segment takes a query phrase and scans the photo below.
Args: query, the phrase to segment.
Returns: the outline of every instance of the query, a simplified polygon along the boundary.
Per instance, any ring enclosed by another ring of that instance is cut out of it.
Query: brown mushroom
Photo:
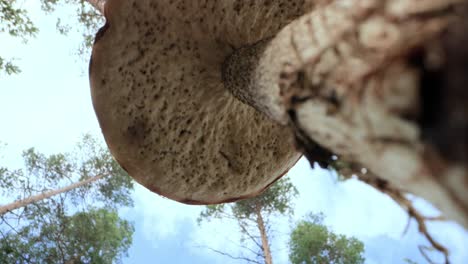
[[[267,117],[235,98],[225,86],[223,81],[231,77],[222,74],[223,64],[234,51],[271,38],[286,24],[307,11],[308,0],[203,1],[183,0],[178,1],[160,0],[147,1],[129,0],[108,0],[105,7],[106,25],[97,33],[90,65],[90,75],[93,103],[101,128],[111,152],[122,166],[135,179],[150,190],[172,199],[188,204],[207,204],[231,201],[256,195],[289,170],[301,156],[294,147],[287,128],[271,121]]]

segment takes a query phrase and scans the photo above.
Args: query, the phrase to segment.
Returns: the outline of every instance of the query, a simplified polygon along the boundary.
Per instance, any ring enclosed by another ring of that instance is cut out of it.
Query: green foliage
[[[249,218],[255,215],[256,210],[261,209],[263,215],[267,215],[275,213],[278,213],[282,215],[288,214],[292,214],[293,210],[291,203],[292,198],[296,196],[298,192],[296,188],[291,183],[288,178],[283,178],[276,183],[269,187],[265,192],[258,196],[250,199],[242,200],[234,204],[232,210],[235,216],[239,218]]]
[[[198,218],[199,225],[204,220],[209,221],[213,219],[230,219],[236,221],[242,234],[240,243],[250,242],[250,246],[242,245],[241,247],[246,249],[246,253],[251,255],[251,258],[245,257],[241,257],[241,259],[257,263],[265,262],[265,247],[269,247],[271,234],[267,234],[270,229],[270,221],[273,215],[286,215],[291,216],[293,212],[293,208],[292,199],[298,194],[297,190],[287,177],[283,177],[271,186],[261,194],[256,197],[228,204],[208,205]],[[235,259],[237,259],[229,254],[222,253],[222,250],[216,250],[214,251]],[[262,235],[267,241],[267,245],[262,244]]]
[[[23,39],[23,40],[27,40],[27,38],[36,34],[38,30],[28,16],[26,10],[20,8],[16,8],[14,5],[17,1],[7,0],[0,0],[0,33],[6,33],[13,37],[19,37]]]
[[[115,211],[109,211],[105,209],[98,209],[87,212],[79,212],[71,216],[60,215],[37,227],[25,226],[18,231],[7,236],[0,240],[0,259],[7,263],[65,263],[69,262],[78,263],[112,263],[121,258],[131,245],[134,228],[130,223],[125,220],[120,219]]]
[[[104,25],[104,17],[96,10],[85,0],[63,0],[59,2],[58,0],[41,0],[41,4],[43,11],[49,14],[54,12],[59,5],[60,4],[74,7],[76,15],[75,19],[81,26],[80,31],[83,38],[83,41],[79,47],[78,53],[85,56],[89,55],[89,50],[92,46],[94,39],[96,33],[100,26]],[[73,22],[69,23],[63,23],[63,19],[59,17],[56,24],[56,28],[59,33],[65,35],[69,33],[70,29],[77,28]]]
[[[200,222],[205,219],[209,220],[212,218],[218,218],[218,219],[226,217],[240,220],[244,219],[255,218],[257,209],[261,211],[262,215],[267,216],[271,214],[276,213],[283,215],[292,214],[293,210],[292,199],[298,194],[297,190],[288,178],[284,177],[276,182],[261,194],[256,197],[239,201],[231,204],[208,205],[204,211],[200,215],[197,222]]]
[[[357,264],[364,263],[364,259],[362,255],[364,251],[364,244],[360,241],[353,237],[349,238],[343,235],[338,235],[329,230],[323,223],[323,215],[315,215],[311,214],[307,220],[300,221],[292,232],[290,238],[289,246],[290,250],[289,259],[294,264],[330,263],[333,264]]]
[[[5,59],[1,57],[0,58],[0,74],[3,70],[4,71],[9,75],[13,74],[17,74],[17,73],[21,72],[20,68],[17,66],[11,61],[5,61]]]
[[[88,191],[92,190],[96,200],[103,202],[105,202],[107,207],[118,206],[132,206],[133,202],[130,197],[130,193],[133,188],[133,181],[115,160],[108,150],[99,144],[98,144],[97,140],[89,135],[85,135],[82,140],[78,145],[75,157],[75,162],[78,162],[77,170],[80,176],[79,180],[83,180],[96,175],[107,175],[104,181],[100,181],[92,185],[86,186],[85,187]]]
[[[30,37],[35,36],[38,30],[28,16],[26,10],[20,8],[16,8],[14,5],[15,1],[7,0],[0,0],[0,34],[5,33],[12,37],[21,38],[24,42]],[[20,69],[13,63],[11,59],[7,60],[0,56],[0,72],[4,71],[8,74],[12,74],[19,73]]]
[[[41,0],[41,8],[47,14],[52,14],[59,6],[71,6],[75,8],[76,16],[72,19],[69,17],[64,18],[59,16],[57,19],[56,28],[59,33],[65,35],[69,33],[71,29],[77,29],[83,37],[83,41],[78,48],[79,55],[87,58],[94,39],[94,35],[99,27],[104,24],[104,17],[85,0]],[[21,3],[17,0],[0,0],[0,33],[6,33],[9,37],[20,38],[25,42],[30,38],[35,36],[39,30],[30,18],[26,9],[15,7]],[[0,73],[5,72],[8,74],[15,74],[20,72],[20,68],[14,64],[12,59],[6,59],[0,55]],[[64,20],[69,21],[64,24]],[[77,24],[82,26],[77,28]]]
[[[85,199],[103,203],[106,207],[131,206],[133,202],[130,197],[130,193],[133,188],[133,181],[123,169],[117,163],[107,149],[98,144],[95,138],[86,134],[78,145],[74,153],[66,153],[54,154],[47,156],[31,148],[23,152],[23,158],[25,165],[25,169],[11,170],[3,167],[0,171],[0,191],[5,195],[17,194],[15,198],[17,200],[64,186],[100,175],[105,175],[105,178],[92,184],[83,186],[67,193],[67,198],[76,204]]]
[[[87,179],[99,179],[91,183],[32,203],[26,203],[20,208],[0,215],[0,259],[10,263],[65,263],[69,261],[73,263],[112,263],[120,260],[131,244],[131,237],[134,230],[131,224],[117,216],[117,207],[134,205],[129,192],[133,189],[133,181],[120,167],[105,148],[100,145],[93,137],[86,135],[78,145],[75,152],[45,155],[31,148],[23,152],[24,168],[14,170],[0,166],[0,190],[3,197],[7,197],[11,200],[17,200],[60,188]],[[102,175],[102,179],[95,178]]]

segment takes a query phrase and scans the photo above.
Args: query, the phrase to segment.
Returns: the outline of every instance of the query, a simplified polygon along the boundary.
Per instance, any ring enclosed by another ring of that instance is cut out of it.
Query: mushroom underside
[[[123,168],[137,181],[152,191],[181,202],[193,204],[207,204],[231,201],[256,195],[289,170],[301,155],[295,150],[289,129],[271,121],[262,114],[233,97],[223,84],[221,70],[224,60],[236,49],[272,36],[287,23],[304,12],[305,1],[255,1],[241,6],[237,1],[135,1],[109,0],[106,4],[106,24],[96,37],[90,67],[90,75],[93,103],[101,128],[111,152]]]

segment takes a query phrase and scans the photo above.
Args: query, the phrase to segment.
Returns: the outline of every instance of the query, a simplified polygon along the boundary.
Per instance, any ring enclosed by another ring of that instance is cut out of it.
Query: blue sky
[[[55,32],[56,19],[52,16],[46,16],[38,10],[38,1],[25,1],[23,7],[28,8],[35,22],[41,31],[37,37],[24,44],[19,40],[13,40],[0,34],[0,52],[1,56],[16,57],[22,73],[12,76],[0,75],[0,118],[2,125],[0,132],[0,141],[9,145],[4,149],[2,162],[11,167],[21,166],[20,152],[32,146],[45,153],[70,151],[82,134],[89,132],[100,137],[100,130],[92,108],[87,75],[87,60],[79,58],[75,53],[81,41],[80,36],[73,31],[69,36],[62,36]],[[428,243],[418,234],[416,225],[413,221],[405,236],[403,231],[407,222],[407,215],[387,197],[357,181],[336,182],[333,175],[323,170],[311,170],[307,161],[302,160],[290,171],[289,176],[301,193],[296,201],[295,214],[292,221],[282,218],[274,219],[278,235],[273,241],[273,254],[277,263],[287,263],[287,236],[291,226],[309,212],[322,212],[326,215],[325,224],[336,232],[357,237],[365,243],[367,263],[403,263],[405,257],[421,263],[425,263],[418,251],[417,245]],[[224,221],[216,221],[198,226],[195,220],[203,207],[183,205],[163,198],[138,185],[133,195],[135,202],[134,208],[121,210],[121,215],[135,223],[134,242],[124,263],[241,263],[221,256],[208,250],[206,246],[227,251],[235,255],[241,253],[237,244],[239,237],[235,224]],[[432,234],[451,249],[453,263],[468,263],[468,233],[455,223],[431,223],[430,228]],[[430,205],[417,199],[420,208],[429,214],[437,212]],[[71,10],[61,9],[61,15],[72,14]]]

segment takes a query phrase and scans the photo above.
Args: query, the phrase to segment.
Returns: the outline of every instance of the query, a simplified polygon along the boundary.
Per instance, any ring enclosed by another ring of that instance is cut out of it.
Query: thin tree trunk
[[[0,215],[2,215],[13,210],[23,207],[29,204],[34,203],[41,200],[49,198],[55,195],[63,193],[71,190],[91,183],[99,180],[105,177],[104,173],[99,175],[95,176],[79,182],[74,183],[65,187],[49,191],[36,195],[34,195],[24,199],[16,201],[6,205],[0,207]]]
[[[104,15],[105,6],[106,0],[86,0],[89,4],[93,6],[100,14]]]
[[[437,44],[441,42],[441,35],[452,25],[455,14],[440,11],[465,0],[449,0],[443,1],[421,0],[356,1],[330,1],[284,27],[273,39],[236,51],[226,62],[223,68],[223,77],[227,87],[235,96],[278,122],[291,127],[299,146],[310,161],[329,166],[337,155],[340,161],[356,164],[380,178],[390,182],[402,191],[407,191],[429,200],[448,217],[468,228],[468,162],[454,159],[437,147],[441,145],[433,142],[425,126],[418,121],[428,113],[426,107],[433,107],[420,94],[426,92],[428,88],[423,86],[423,66],[414,64],[411,52],[420,50],[435,58],[434,67],[441,64],[441,54],[437,53]],[[456,115],[462,125],[468,118],[465,110],[459,110]],[[460,142],[463,149],[464,138],[444,138],[453,146]],[[457,135],[464,137],[468,133],[465,126],[461,133],[458,128]],[[243,68],[246,72],[233,72]]]
[[[256,208],[256,212],[257,220],[256,218],[257,224],[257,226],[260,232],[262,244],[262,248],[265,262],[265,264],[273,264],[272,257],[269,244],[268,237],[266,233],[266,230],[264,221],[261,213],[261,209],[259,205],[257,205]]]

